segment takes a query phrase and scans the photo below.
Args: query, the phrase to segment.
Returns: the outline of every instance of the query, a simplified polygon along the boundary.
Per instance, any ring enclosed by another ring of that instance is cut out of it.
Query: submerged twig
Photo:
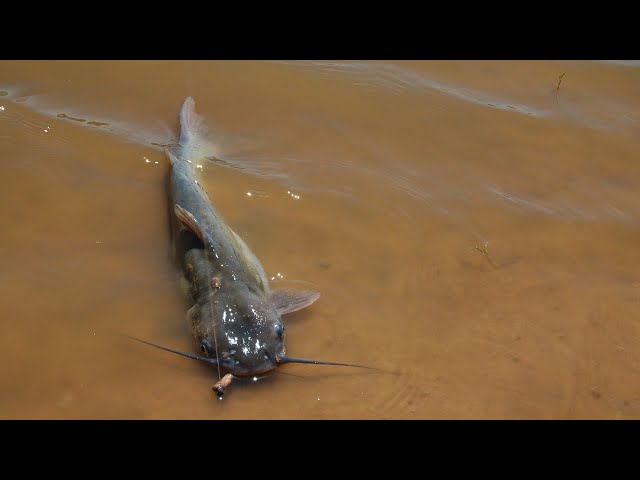
[[[482,248],[476,245],[475,248],[477,250],[481,253],[485,255],[490,264],[494,267],[496,267],[495,266],[490,257],[488,253],[487,246],[488,248],[488,242],[485,242],[484,246]]]

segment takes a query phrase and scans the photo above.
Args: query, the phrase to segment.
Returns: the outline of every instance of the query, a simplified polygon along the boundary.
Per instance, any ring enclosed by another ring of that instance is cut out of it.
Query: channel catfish
[[[150,345],[187,357],[203,361],[218,368],[218,380],[212,387],[220,399],[234,377],[259,377],[286,363],[306,363],[362,367],[358,365],[302,359],[285,356],[285,329],[282,316],[309,306],[319,298],[320,294],[313,291],[289,289],[271,289],[263,267],[244,241],[223,219],[213,206],[198,180],[203,164],[210,153],[207,140],[208,132],[205,119],[196,113],[194,99],[187,97],[179,112],[180,133],[178,146],[172,151],[166,151],[170,163],[169,176],[169,212],[172,235],[172,249],[179,264],[192,306],[188,310],[186,316],[200,354],[182,352],[137,339]]]

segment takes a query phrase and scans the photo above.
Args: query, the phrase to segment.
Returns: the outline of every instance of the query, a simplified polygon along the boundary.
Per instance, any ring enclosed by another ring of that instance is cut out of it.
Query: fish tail
[[[218,158],[218,150],[213,139],[210,135],[206,120],[203,116],[196,113],[195,106],[195,102],[192,97],[187,97],[184,101],[180,110],[179,115],[180,129],[179,146],[175,156],[189,162],[193,168],[200,166],[205,159],[213,160]]]
[[[180,133],[180,143],[185,146],[206,136],[208,130],[205,119],[195,111],[195,102],[192,97],[187,97],[184,101],[181,108],[179,116],[181,130]]]

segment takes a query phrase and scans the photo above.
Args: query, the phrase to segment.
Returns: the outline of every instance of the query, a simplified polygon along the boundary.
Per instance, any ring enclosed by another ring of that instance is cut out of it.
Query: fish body
[[[171,164],[169,172],[169,208],[171,223],[173,251],[186,281],[192,306],[187,313],[187,318],[200,352],[218,366],[222,372],[236,376],[258,376],[275,369],[285,354],[285,330],[281,315],[306,307],[319,298],[318,292],[287,290],[271,290],[268,279],[260,262],[241,238],[225,222],[215,208],[198,180],[207,152],[207,130],[205,120],[196,113],[194,100],[189,96],[183,103],[179,116],[181,129],[178,149],[173,152],[166,151]]]

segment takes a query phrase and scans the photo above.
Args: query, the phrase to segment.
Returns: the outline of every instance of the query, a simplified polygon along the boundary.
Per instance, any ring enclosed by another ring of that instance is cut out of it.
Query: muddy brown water
[[[315,61],[1,61],[0,66],[0,292],[0,418],[11,419],[521,419],[640,419],[640,66],[639,62]],[[164,179],[168,167],[163,148],[176,140],[178,107],[188,94],[195,98],[198,110],[208,119],[222,162],[204,164],[203,182],[218,210],[262,261],[274,285],[315,287],[323,295],[312,307],[286,317],[288,355],[375,366],[390,373],[324,366],[288,365],[260,381],[235,382],[222,402],[216,399],[210,387],[217,379],[216,369],[122,338],[127,333],[186,351],[194,351],[169,246]]]

